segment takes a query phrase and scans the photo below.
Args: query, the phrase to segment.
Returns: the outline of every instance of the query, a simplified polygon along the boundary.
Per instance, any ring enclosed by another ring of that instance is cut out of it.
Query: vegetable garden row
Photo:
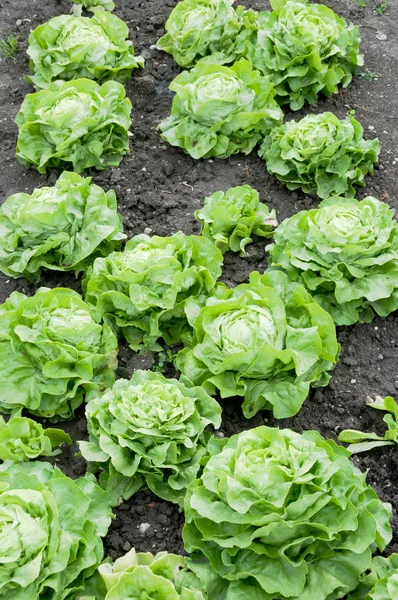
[[[398,309],[398,224],[388,204],[372,196],[357,201],[356,191],[372,173],[381,148],[377,139],[367,139],[360,123],[351,113],[341,120],[330,111],[283,123],[285,105],[296,111],[349,85],[362,63],[359,30],[322,5],[288,0],[273,0],[272,12],[232,7],[230,0],[182,0],[171,13],[157,48],[171,54],[183,70],[169,85],[175,95],[169,116],[158,125],[162,139],[197,160],[258,152],[266,169],[290,189],[316,195],[320,204],[278,223],[278,214],[260,201],[259,193],[248,184],[213,193],[195,213],[202,234],[159,236],[142,233],[126,240],[114,190],[103,190],[81,172],[118,167],[128,151],[132,106],[123,85],[144,62],[128,39],[128,26],[111,12],[115,8],[111,0],[76,0],[72,14],[55,17],[32,31],[29,38],[30,76],[36,91],[26,96],[15,120],[19,129],[16,153],[20,163],[44,173],[54,168],[62,171],[54,185],[11,195],[0,208],[0,270],[9,277],[38,282],[45,271],[75,272],[81,279],[84,298],[72,289],[40,287],[32,296],[16,291],[0,306],[0,410],[11,417],[0,420],[0,593],[5,600],[123,600],[131,599],[186,600],[327,600],[342,598],[369,600],[398,599],[398,556],[380,557],[392,538],[392,506],[382,501],[350,458],[353,453],[398,442],[398,407],[392,397],[377,397],[370,405],[386,413],[384,435],[346,429],[339,436],[350,448],[323,438],[317,431],[296,432],[269,426],[256,427],[228,438],[218,434],[223,412],[219,399],[240,398],[245,419],[268,409],[276,419],[296,416],[312,389],[326,387],[341,353],[335,327],[370,322],[377,316],[386,317]],[[160,551],[156,556],[133,549],[113,563],[104,557],[103,544],[115,508],[145,488],[184,512],[183,539],[187,557]],[[41,425],[71,420],[84,403],[89,438],[78,441],[80,453],[87,462],[87,474],[74,480],[42,457],[57,456],[59,445],[73,442],[63,430]],[[267,239],[268,269],[250,272],[249,282],[232,287],[220,281],[225,252],[244,254],[255,236]],[[167,378],[161,373],[138,368],[130,379],[114,379],[121,340],[137,353],[161,353],[167,344],[179,378]]]

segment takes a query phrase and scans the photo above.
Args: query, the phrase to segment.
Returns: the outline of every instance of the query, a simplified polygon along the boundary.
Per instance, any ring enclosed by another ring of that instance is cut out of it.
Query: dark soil
[[[299,193],[290,193],[270,175],[266,173],[263,162],[254,154],[248,157],[237,156],[225,161],[195,161],[162,142],[156,128],[161,119],[168,115],[172,98],[167,86],[179,70],[171,57],[156,50],[153,45],[163,32],[163,25],[176,0],[116,0],[118,15],[128,23],[137,52],[145,56],[146,68],[133,76],[126,89],[134,105],[131,152],[118,169],[92,174],[95,182],[107,189],[113,187],[117,194],[126,232],[130,236],[144,232],[167,236],[180,229],[188,234],[199,231],[193,215],[205,196],[215,191],[246,183],[258,189],[262,200],[276,209],[280,220],[300,210],[316,206],[316,201]],[[376,81],[357,76],[351,86],[334,97],[305,110],[319,112],[330,110],[341,117],[353,108],[368,137],[378,136],[382,145],[382,153],[375,174],[359,192],[359,198],[372,194],[398,208],[398,100],[398,2],[391,0],[385,13],[377,17],[374,10],[379,0],[368,0],[365,8],[360,9],[354,0],[326,0],[326,4],[347,19],[360,24],[367,72],[377,73]],[[384,320],[376,318],[373,323],[338,329],[343,353],[328,387],[312,393],[297,417],[277,423],[297,430],[317,429],[326,437],[335,438],[341,429],[381,430],[382,416],[366,406],[366,397],[374,395],[398,395],[398,325],[397,314]],[[21,49],[15,60],[5,59],[0,62],[0,121],[1,135],[0,158],[1,170],[0,195],[3,199],[16,192],[54,183],[58,175],[42,176],[21,166],[14,157],[17,134],[14,118],[25,95],[32,90],[22,77],[28,72],[28,60],[25,53],[29,31],[49,18],[70,11],[70,0],[0,0],[0,34],[3,38],[11,31],[19,35]],[[181,534],[182,516],[174,506],[143,491],[120,507],[105,542],[106,550],[114,559],[134,546],[141,551],[182,551]],[[398,449],[394,447],[362,455],[354,460],[361,469],[369,471],[368,479],[382,499],[398,507]],[[260,241],[248,247],[248,256],[244,259],[229,254],[225,258],[224,280],[232,285],[245,281],[250,270],[263,270],[266,265],[264,242]],[[223,434],[229,435],[263,423],[277,424],[267,411],[248,422],[242,417],[239,402],[224,402]],[[122,346],[120,354],[119,376],[129,377],[136,368],[152,368],[152,356],[140,357]],[[79,476],[84,472],[84,461],[74,455],[74,448],[65,450],[57,462],[68,475]],[[31,294],[36,287],[21,280],[13,281],[1,276],[1,302],[15,289]],[[40,285],[80,287],[74,276],[47,273]],[[84,410],[74,422],[64,425],[75,440],[85,437]],[[247,0],[246,5],[261,10],[269,8],[265,0]],[[395,537],[390,549],[398,551],[398,521],[395,515],[394,524]]]

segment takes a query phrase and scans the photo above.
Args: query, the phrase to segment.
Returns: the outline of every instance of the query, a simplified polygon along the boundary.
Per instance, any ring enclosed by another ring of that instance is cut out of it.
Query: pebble
[[[131,543],[127,541],[123,544],[122,549],[124,550],[122,551],[128,552],[131,548]]]
[[[141,534],[145,534],[151,526],[150,523],[144,523],[146,522],[139,524],[138,528]]]
[[[149,235],[151,234],[153,230],[151,229],[153,228],[147,227],[144,230],[144,234]]]
[[[386,41],[388,38],[387,34],[383,33],[385,32],[377,31],[375,36],[376,38],[377,39],[381,41]]]
[[[17,27],[21,26],[22,22],[22,21],[21,19],[17,19],[16,21],[16,25]]]

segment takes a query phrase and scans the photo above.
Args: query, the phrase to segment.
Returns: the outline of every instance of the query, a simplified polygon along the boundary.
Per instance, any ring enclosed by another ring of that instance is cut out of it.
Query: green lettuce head
[[[171,115],[160,123],[161,137],[170,144],[181,148],[195,159],[212,157],[225,158],[239,152],[249,154],[266,133],[282,123],[283,114],[274,99],[275,91],[268,78],[264,77],[247,61],[243,59],[228,67],[205,63],[200,63],[190,71],[185,71],[178,75],[170,85],[170,89],[176,93],[172,106]]]
[[[80,15],[83,8],[90,12],[97,14],[106,11],[112,12],[116,6],[112,0],[71,0],[76,5],[74,8],[74,14]]]
[[[208,240],[199,236],[186,236],[179,233],[169,237],[139,235],[129,240],[124,251],[112,253],[106,258],[96,260],[83,282],[87,301],[95,313],[97,320],[103,320],[124,336],[132,349],[161,350],[157,340],[162,337],[168,345],[179,342],[188,328],[187,317],[185,307],[188,299],[209,295],[217,279],[221,275],[222,253]]]
[[[390,600],[398,598],[398,554],[395,553],[386,558],[378,556],[373,558],[369,572],[364,575],[361,583],[355,591],[348,596],[348,600]]]
[[[218,391],[223,399],[236,396],[243,396],[243,414],[249,419],[262,409],[271,409],[277,419],[296,415],[307,396],[311,385],[317,387],[326,385],[330,378],[328,371],[332,369],[337,361],[339,351],[334,324],[329,314],[316,304],[304,287],[290,281],[286,274],[275,271],[261,276],[256,272],[250,273],[250,284],[242,284],[232,289],[219,285],[214,296],[208,299],[205,306],[199,311],[192,311],[194,334],[192,343],[179,352],[176,361],[177,368],[183,373],[182,381],[202,386],[212,396]]]
[[[257,23],[258,30],[246,54],[255,67],[270,77],[275,87],[278,101],[282,104],[290,104],[291,109],[300,110],[306,102],[316,104],[319,94],[330,96],[337,91],[340,83],[344,88],[351,82],[353,75],[363,63],[363,56],[359,53],[360,35],[358,27],[347,23],[330,9],[322,4],[307,4],[303,2],[288,1],[281,7],[271,13],[267,12],[260,13]]]
[[[118,505],[120,498],[127,499],[141,489],[147,487],[160,497],[181,504],[188,484],[197,476],[210,434],[205,429],[209,424],[217,428],[221,425],[221,407],[200,387],[186,387],[175,379],[167,379],[159,373],[137,370],[130,380],[118,379],[111,390],[90,400],[86,407],[89,436],[89,442],[79,442],[81,452],[86,460],[105,470],[101,478]]]
[[[125,236],[122,232],[123,227],[121,218],[117,211],[117,200],[113,189],[106,192],[98,186],[90,183],[92,178],[83,178],[75,173],[63,172],[53,187],[36,188],[32,194],[18,193],[11,196],[0,206],[0,270],[11,278],[23,276],[31,281],[39,278],[42,268],[61,271],[83,271],[99,256],[107,255],[119,247]]]
[[[272,231],[277,225],[275,210],[270,211],[267,205],[260,203],[258,191],[247,185],[231,188],[225,192],[219,191],[205,198],[203,207],[195,212],[195,217],[202,224],[201,235],[209,239],[224,252],[228,250],[245,254],[245,248],[252,240],[251,236],[256,235],[264,237],[272,237]]]
[[[68,15],[63,15],[56,17],[34,29],[29,36],[29,46],[27,52],[30,58],[30,68],[31,74],[27,79],[35,85],[36,89],[47,88],[54,81],[60,79],[67,81],[82,77],[95,80],[102,83],[111,79],[123,83],[129,79],[134,68],[144,66],[144,59],[140,56],[135,57],[133,43],[127,40],[129,33],[127,24],[116,16],[104,11],[98,13],[91,18]]]
[[[211,568],[225,581],[226,595],[215,595],[209,588],[209,598],[272,600],[319,600],[342,598],[357,586],[361,574],[370,566],[372,552],[384,549],[391,538],[391,506],[381,502],[372,488],[366,484],[366,477],[348,460],[349,452],[330,440],[326,441],[317,431],[308,431],[300,435],[288,429],[259,427],[223,440],[213,439],[208,446],[210,457],[201,476],[189,486],[185,500],[186,523],[182,532],[186,551],[196,553],[195,559],[208,559]]]
[[[94,477],[90,475],[73,480],[66,476],[58,469],[45,462],[17,463],[6,461],[0,468],[0,595],[3,600],[32,600],[40,598],[51,600],[62,600],[72,598],[84,588],[85,580],[93,574],[103,558],[103,548],[101,537],[105,536],[111,521],[110,498],[96,483]]]
[[[283,269],[291,278],[304,284],[316,301],[330,313],[337,325],[348,325],[358,322],[370,322],[376,314],[385,317],[398,308],[398,224],[389,206],[373,197],[368,197],[361,201],[336,197],[322,201],[318,209],[302,211],[281,223],[275,232],[274,243],[267,248],[270,252],[270,263],[272,267]]]
[[[232,8],[233,0],[183,0],[173,9],[165,25],[166,33],[157,43],[157,48],[173,55],[175,61],[182,67],[192,67],[200,58],[207,57],[213,62],[232,62],[235,57],[235,50],[236,38],[244,26],[245,17],[246,13],[242,7],[237,7],[236,11]]]
[[[109,81],[101,86],[89,79],[78,79],[70,82],[55,81],[46,89],[26,96],[17,115],[16,120],[19,130],[17,145],[17,158],[25,167],[34,166],[41,173],[45,173],[48,168],[53,167],[64,169],[71,168],[78,173],[93,166],[99,170],[119,165],[123,157],[129,150],[128,131],[131,124],[131,102],[126,96],[125,88],[119,82]]]
[[[62,288],[40,288],[33,297],[28,297],[16,291],[0,307],[0,360],[2,367],[0,373],[0,410],[7,413],[19,411],[25,409],[35,415],[56,420],[60,418],[67,419],[73,417],[74,411],[83,401],[84,395],[90,391],[104,390],[114,384],[114,370],[117,366],[117,340],[109,327],[95,322],[89,308],[77,293],[70,289]]]
[[[288,186],[289,191],[300,188],[306,193],[316,192],[320,198],[337,195],[355,196],[354,185],[364,185],[364,179],[367,174],[373,174],[373,166],[377,161],[380,150],[380,145],[378,139],[363,140],[363,127],[351,115],[340,121],[333,113],[327,112],[316,115],[309,115],[297,122],[291,121],[274,130],[264,142],[259,153],[266,161],[267,170]]]
[[[54,456],[60,453],[62,450],[52,450],[57,446],[64,443],[72,444],[70,436],[62,430],[50,428],[43,429],[42,425],[26,417],[16,416],[9,419],[6,424],[4,418],[0,416],[0,461],[8,460],[20,462],[27,461],[42,456]]]

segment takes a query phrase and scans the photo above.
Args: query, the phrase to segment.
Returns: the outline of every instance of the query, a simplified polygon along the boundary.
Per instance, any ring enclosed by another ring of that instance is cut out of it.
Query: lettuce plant
[[[118,379],[111,390],[90,400],[86,407],[89,437],[89,442],[79,442],[80,450],[87,461],[101,467],[107,473],[101,479],[115,498],[115,504],[122,498],[127,499],[143,487],[147,487],[160,497],[181,504],[187,485],[196,477],[210,434],[204,430],[209,424],[219,428],[221,421],[221,407],[200,387],[188,388],[175,379],[167,379],[159,373],[137,370],[130,380]]]
[[[106,191],[91,182],[91,178],[83,178],[75,173],[63,172],[53,187],[36,188],[31,195],[24,193],[18,193],[11,196],[0,206],[0,270],[8,276],[13,277],[23,276],[29,280],[38,279],[42,268],[61,271],[81,271],[86,269],[97,256],[107,255],[119,247],[125,236],[122,232],[123,227],[121,218],[117,211],[117,200],[113,190]]]
[[[208,447],[210,456],[201,476],[188,487],[184,506],[186,521],[183,531],[185,550],[196,553],[195,559],[206,558],[212,569],[225,581],[226,595],[217,595],[209,589],[209,598],[272,600],[321,600],[342,598],[357,586],[361,574],[370,567],[372,552],[384,549],[391,538],[391,506],[380,501],[372,488],[366,484],[366,477],[348,460],[349,452],[330,440],[326,441],[317,431],[307,431],[301,435],[289,430],[263,426],[243,432],[228,439],[212,439]]]
[[[130,77],[133,69],[144,66],[144,59],[140,56],[135,56],[133,43],[127,40],[129,33],[127,24],[116,16],[105,11],[96,13],[92,18],[63,15],[56,17],[34,29],[29,36],[29,46],[27,52],[30,58],[30,67],[31,75],[27,78],[35,85],[36,89],[47,88],[53,81],[60,79],[67,81],[83,77],[95,80],[102,83],[110,79],[122,82],[127,81]]]
[[[139,235],[129,240],[123,252],[114,252],[106,258],[97,258],[82,284],[86,293],[86,300],[95,312],[97,320],[103,320],[112,326],[116,332],[123,334],[132,349],[162,350],[157,341],[161,337],[169,344],[178,343],[187,328],[186,303],[191,298],[206,295],[212,290],[217,279],[221,274],[222,254],[209,240],[198,236],[186,236],[179,233],[169,237]]]
[[[300,110],[306,102],[313,104],[317,102],[319,94],[330,96],[338,90],[339,83],[345,88],[351,82],[353,75],[363,63],[363,56],[359,53],[360,35],[358,27],[347,23],[330,9],[322,4],[307,4],[303,2],[290,1],[286,2],[272,2],[281,6],[272,12],[261,12],[257,20],[257,30],[245,54],[256,68],[271,78],[277,93],[277,100],[282,104],[289,103],[292,110]]]
[[[192,67],[199,59],[209,56],[212,62],[232,62],[235,57],[236,38],[244,26],[244,18],[245,12],[243,7],[237,7],[236,12],[232,6],[234,0],[181,0],[172,11],[165,25],[166,33],[157,43],[157,48],[173,55],[174,60],[182,67]]]
[[[103,11],[107,11],[112,12],[116,6],[112,0],[71,0],[76,5],[74,8],[74,14],[80,15],[83,8],[90,12],[97,14]]]
[[[2,391],[0,399],[0,409],[4,412],[14,412],[26,409],[32,414],[53,419],[71,418],[87,392],[104,389],[114,384],[114,370],[117,366],[117,340],[109,327],[95,322],[89,308],[77,293],[70,289],[62,288],[40,288],[33,297],[28,297],[18,292],[13,292],[7,301],[0,306],[0,387]]]
[[[195,217],[202,224],[201,235],[209,239],[224,252],[228,250],[239,252],[244,255],[246,246],[252,241],[251,235],[256,235],[264,237],[270,237],[273,230],[277,225],[275,210],[270,211],[267,205],[260,203],[258,191],[247,185],[231,188],[225,192],[219,191],[206,198],[203,207],[195,212]]]
[[[386,558],[379,556],[374,557],[369,572],[363,576],[361,583],[355,591],[348,596],[348,600],[390,600],[398,598],[398,554],[395,553]]]
[[[269,248],[271,266],[283,269],[293,280],[302,282],[313,296],[315,300],[329,312],[337,325],[348,325],[358,322],[370,322],[376,313],[381,316],[387,316],[398,308],[398,225],[389,206],[373,197],[368,197],[361,201],[338,197],[334,197],[323,201],[316,210],[302,211],[281,223],[274,233],[274,242]]]
[[[307,193],[316,192],[321,199],[333,195],[355,196],[354,185],[364,185],[364,179],[367,174],[373,174],[373,166],[377,161],[380,150],[379,139],[363,140],[363,127],[351,115],[340,121],[333,113],[327,112],[316,115],[308,115],[299,121],[290,121],[272,131],[270,135],[264,142],[259,153],[266,161],[266,168],[291,190],[300,188]]]
[[[161,137],[170,144],[181,148],[195,159],[212,157],[225,158],[239,152],[249,154],[265,134],[282,122],[282,113],[274,99],[275,91],[268,78],[264,77],[246,60],[242,59],[229,67],[220,66],[215,64],[200,63],[190,71],[184,71],[171,82],[170,89],[176,93],[172,106],[171,115],[160,123]]]
[[[51,428],[43,429],[42,425],[26,417],[17,416],[10,418],[7,423],[0,415],[0,460],[10,460],[20,462],[30,460],[42,456],[53,456],[61,452],[59,450],[53,451],[59,445],[65,443],[71,444],[72,441],[69,435],[62,430]]]
[[[35,599],[62,600],[73,598],[84,588],[85,580],[93,574],[103,558],[103,546],[100,536],[105,536],[111,521],[110,498],[96,483],[94,477],[88,474],[73,481],[58,469],[45,462],[17,463],[7,461],[0,466],[0,545],[1,549],[0,572],[0,595],[3,600],[31,600]]]
[[[329,314],[316,304],[304,287],[290,281],[284,273],[275,271],[261,276],[256,272],[250,273],[250,284],[242,284],[232,289],[219,285],[214,296],[208,299],[205,306],[198,312],[192,310],[194,334],[192,343],[177,354],[176,365],[183,375],[182,382],[202,386],[211,396],[218,391],[223,399],[236,396],[243,396],[243,414],[249,419],[262,409],[272,409],[276,418],[285,418],[295,415],[302,406],[311,386],[325,386],[330,378],[329,371],[337,361],[339,351],[334,324]]]
[[[64,169],[71,168],[77,172],[81,172],[86,168],[94,167],[100,170],[119,165],[123,157],[129,150],[128,131],[131,124],[131,104],[122,85],[114,81],[109,81],[100,86],[95,82],[85,78],[69,82],[55,81],[46,89],[26,96],[17,115],[16,120],[19,130],[17,145],[17,157],[24,166],[34,166],[41,173],[45,173],[48,168],[53,167]]]

